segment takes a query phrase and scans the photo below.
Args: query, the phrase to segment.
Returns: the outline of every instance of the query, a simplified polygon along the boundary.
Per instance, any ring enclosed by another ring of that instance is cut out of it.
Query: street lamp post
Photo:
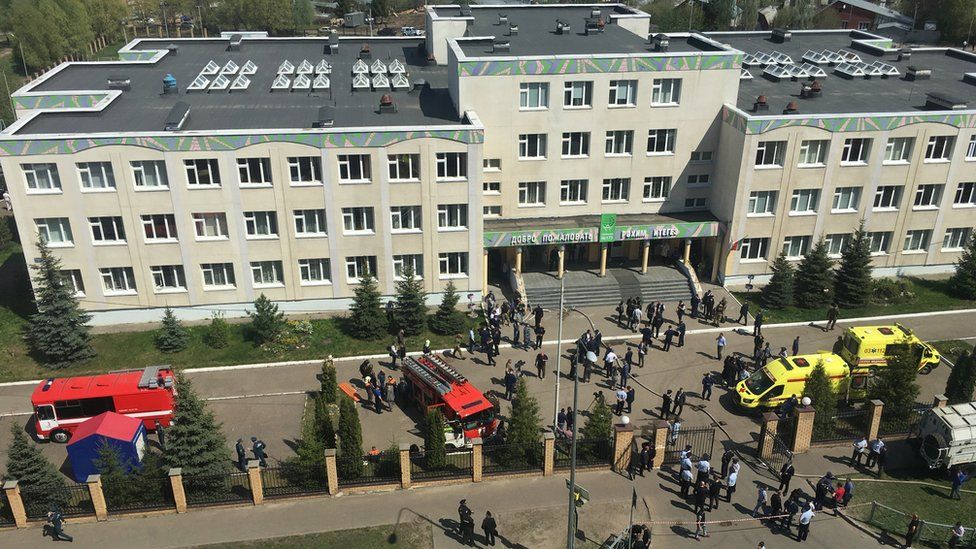
[[[563,319],[565,315],[564,302],[564,278],[560,278],[560,285],[559,318],[557,334],[556,363],[556,382],[554,402],[553,423],[553,434],[557,433],[560,389],[560,380],[561,374],[560,370],[562,338],[563,332]]]

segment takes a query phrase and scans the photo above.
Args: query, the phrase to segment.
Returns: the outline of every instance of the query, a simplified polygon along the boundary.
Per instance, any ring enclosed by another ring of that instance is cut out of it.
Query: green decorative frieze
[[[589,57],[581,58],[562,58],[527,60],[498,60],[464,61],[458,63],[458,74],[463,77],[470,76],[554,75],[561,74],[614,73],[735,69],[742,68],[742,55],[734,54],[722,54],[720,55],[699,55],[598,58]]]
[[[976,114],[970,112],[957,114],[948,113],[847,116],[828,115],[782,118],[765,117],[759,118],[753,117],[739,110],[724,106],[723,111],[723,118],[726,123],[746,134],[759,134],[785,127],[811,127],[833,132],[853,132],[888,131],[913,124],[928,123],[939,123],[962,128],[976,128]]]
[[[17,109],[31,110],[36,109],[58,109],[81,108],[92,108],[97,104],[107,98],[109,94],[62,94],[15,96],[13,98]]]

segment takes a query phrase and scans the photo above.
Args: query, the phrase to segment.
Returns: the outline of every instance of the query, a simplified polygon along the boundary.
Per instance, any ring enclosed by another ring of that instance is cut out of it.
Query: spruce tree
[[[865,228],[865,223],[862,218],[859,226],[843,249],[840,264],[835,274],[835,281],[834,286],[835,300],[842,308],[852,308],[861,307],[867,304],[871,296],[872,278],[870,241]]]
[[[449,281],[445,288],[445,292],[441,302],[435,313],[430,320],[430,329],[435,333],[442,335],[446,335],[455,334],[463,331],[465,325],[463,313],[457,309],[460,296],[457,292],[453,281]]]
[[[278,306],[269,299],[263,293],[254,301],[254,311],[247,312],[251,319],[251,324],[250,329],[255,341],[258,345],[277,341],[285,327],[284,314],[280,312]]]
[[[175,315],[169,307],[166,307],[161,322],[161,326],[155,336],[155,345],[160,351],[168,353],[178,352],[183,350],[187,347],[189,340],[189,333],[182,323]]]
[[[912,352],[912,346],[906,341],[902,344],[888,346],[891,354],[886,357],[887,365],[879,367],[869,390],[870,398],[881,400],[885,405],[882,421],[889,420],[906,420],[914,407],[921,388],[916,382],[919,361],[917,356]]]
[[[296,451],[297,460],[302,464],[306,466],[325,467],[325,460],[324,451],[327,447],[321,437],[321,431],[316,424],[316,422],[305,422],[302,429],[301,437],[297,446]]]
[[[804,388],[804,396],[809,397],[816,412],[813,429],[816,434],[826,433],[832,430],[837,406],[837,395],[821,360],[814,367],[806,381]]]
[[[542,426],[539,404],[536,398],[529,393],[525,379],[521,377],[516,386],[507,433],[507,442],[519,445],[511,447],[511,451],[506,457],[512,464],[522,461],[532,464],[538,464],[541,456],[541,448],[538,443]]]
[[[325,448],[336,448],[337,442],[335,423],[335,419],[338,414],[338,405],[334,403],[327,403],[320,395],[315,401],[315,423],[318,429],[318,437],[322,441]]]
[[[395,317],[398,328],[403,330],[406,335],[419,335],[425,330],[427,313],[426,298],[423,279],[416,277],[412,265],[408,265],[404,268],[402,279],[396,282],[396,294]]]
[[[944,393],[948,400],[948,404],[958,404],[971,402],[976,384],[976,356],[967,351],[960,356],[951,370],[947,381]]]
[[[30,323],[27,332],[27,341],[34,356],[42,363],[51,368],[62,369],[94,357],[95,353],[91,345],[91,336],[87,324],[92,317],[81,309],[74,295],[73,289],[66,282],[63,275],[60,260],[53,255],[44,240],[40,238],[37,244],[40,257],[37,263],[30,266],[35,272],[34,284],[37,312],[30,317]]]
[[[949,287],[954,296],[962,299],[971,300],[976,300],[976,230],[972,231],[966,247],[956,265],[956,270],[950,280]]]
[[[350,398],[341,398],[339,406],[339,413],[337,465],[340,477],[344,479],[354,479],[360,477],[363,473],[363,463],[362,434],[359,416],[356,406]]]
[[[123,461],[117,450],[109,444],[103,442],[99,447],[95,464],[101,476],[103,494],[109,507],[114,507],[130,503],[138,499],[142,486],[130,479],[130,472],[133,468],[131,463]]]
[[[583,440],[591,442],[590,444],[584,443],[583,447],[578,447],[578,452],[585,459],[601,458],[605,459],[611,457],[612,449],[611,437],[613,420],[611,411],[602,392],[596,394],[594,402],[589,411],[590,413],[580,431],[580,435]]]
[[[771,267],[772,275],[769,281],[761,290],[761,300],[764,307],[772,309],[783,309],[793,305],[795,274],[794,266],[786,259],[785,254],[781,253],[773,263]]]
[[[334,360],[331,355],[323,361],[320,376],[320,395],[325,403],[333,404],[337,403],[338,393],[337,375]]]
[[[445,419],[442,413],[439,409],[435,408],[426,413],[424,428],[424,440],[425,462],[427,470],[438,470],[444,467],[446,463],[446,447],[445,432],[446,428]]]
[[[795,302],[798,306],[809,309],[818,308],[823,308],[831,302],[833,286],[833,261],[828,254],[828,248],[822,237],[805,256],[798,267],[795,277]]]
[[[216,349],[226,348],[229,344],[230,334],[230,326],[219,312],[215,312],[212,317],[211,322],[207,327],[204,333],[203,338],[204,343],[209,347]]]
[[[198,396],[191,383],[182,373],[178,373],[176,383],[177,393],[175,399],[174,422],[168,429],[164,458],[168,467],[181,468],[184,475],[220,475],[228,472],[230,463],[227,442],[220,425],[215,419],[212,411],[207,408],[205,402]]]
[[[64,478],[42,452],[32,443],[24,432],[23,427],[15,424],[11,426],[12,438],[7,454],[6,472],[4,476],[4,480],[17,480],[25,500],[29,503],[41,505],[46,508],[55,505],[62,505],[66,502],[67,496],[65,489],[66,485]]]
[[[367,273],[361,279],[355,290],[348,320],[350,335],[363,340],[376,339],[382,337],[388,328],[386,321],[386,316],[382,309],[376,279]]]

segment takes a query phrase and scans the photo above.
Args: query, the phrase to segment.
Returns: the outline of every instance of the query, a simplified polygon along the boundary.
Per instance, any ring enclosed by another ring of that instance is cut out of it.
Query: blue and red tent
[[[128,471],[139,467],[146,448],[146,431],[142,420],[111,412],[105,412],[87,420],[79,425],[67,446],[67,451],[75,480],[84,483],[90,475],[99,473],[96,461],[103,446],[108,445],[115,449],[120,461]]]

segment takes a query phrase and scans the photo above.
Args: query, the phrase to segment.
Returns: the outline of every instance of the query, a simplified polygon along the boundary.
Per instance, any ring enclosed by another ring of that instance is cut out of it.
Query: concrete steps
[[[611,269],[605,278],[595,277],[582,278],[577,275],[572,281],[568,278],[565,287],[565,306],[587,307],[615,305],[622,300],[640,295],[644,304],[654,301],[676,302],[682,300],[689,302],[692,294],[689,280],[677,271],[665,272],[663,277],[660,271],[653,277],[622,269]],[[559,309],[559,286],[547,280],[547,284],[538,284],[526,283],[526,295],[531,306],[539,305],[550,310]]]

